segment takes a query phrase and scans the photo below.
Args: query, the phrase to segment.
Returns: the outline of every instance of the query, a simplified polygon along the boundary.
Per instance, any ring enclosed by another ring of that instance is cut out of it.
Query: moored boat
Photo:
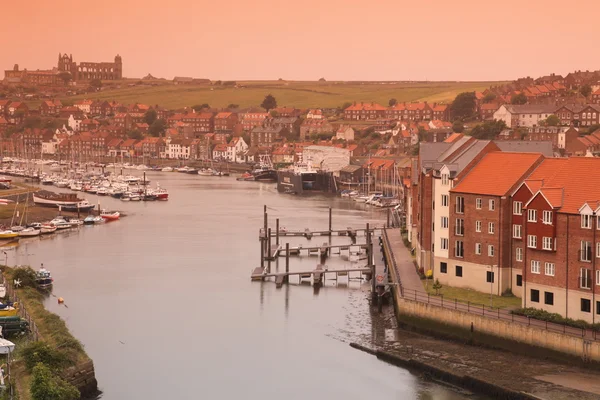
[[[102,211],[100,215],[104,220],[109,221],[114,221],[119,219],[120,215],[121,214],[117,211]]]
[[[57,193],[46,191],[41,191],[33,193],[33,199],[34,203],[43,206],[48,206],[52,207],[76,205],[84,200],[79,198],[78,198],[76,194],[68,193]]]
[[[57,227],[51,224],[42,224],[41,227],[41,234],[47,234],[54,233],[57,229]]]
[[[38,229],[31,227],[27,228],[26,228],[18,233],[19,237],[30,237],[39,236],[41,233],[41,229]]]
[[[46,289],[50,288],[53,284],[53,279],[51,276],[51,272],[44,268],[42,263],[42,267],[37,271],[36,272],[36,281],[38,288],[42,289]]]
[[[16,232],[11,231],[13,230],[7,230],[3,231],[0,231],[0,240],[3,239],[13,239],[18,237],[20,235]]]
[[[165,167],[160,170],[163,172],[173,172],[173,168],[171,167]]]
[[[89,215],[83,220],[83,224],[88,225],[93,225],[95,222],[95,216],[91,215]]]

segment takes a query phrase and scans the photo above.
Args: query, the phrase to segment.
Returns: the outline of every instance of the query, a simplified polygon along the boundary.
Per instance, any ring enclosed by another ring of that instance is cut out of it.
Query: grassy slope
[[[440,290],[440,294],[444,296],[444,300],[453,301],[456,299],[460,302],[489,306],[490,304],[490,294],[479,292],[473,290],[454,287],[444,285]],[[499,296],[493,295],[493,305],[496,308],[511,309],[521,308],[521,299],[513,296]],[[434,280],[429,280],[426,291],[432,295],[435,295],[435,290],[432,288]],[[425,288],[425,281],[422,282]]]
[[[154,87],[131,87],[107,90],[92,96],[77,96],[67,98],[71,100],[79,100],[87,97],[95,99],[114,100],[128,104],[138,102],[151,105],[157,104],[169,108],[176,108],[198,104],[208,103],[213,107],[225,107],[232,103],[245,107],[260,105],[265,95],[270,93],[275,96],[280,106],[294,106],[299,108],[318,107],[340,107],[344,102],[353,101],[377,102],[386,106],[390,98],[395,98],[400,102],[408,101],[449,102],[459,93],[465,91],[483,90],[495,82],[424,82],[387,84],[377,83],[343,83],[327,82],[323,83],[311,82],[301,82],[253,81],[242,83],[247,87],[240,89],[229,87],[216,87],[201,85],[177,86],[165,83]]]

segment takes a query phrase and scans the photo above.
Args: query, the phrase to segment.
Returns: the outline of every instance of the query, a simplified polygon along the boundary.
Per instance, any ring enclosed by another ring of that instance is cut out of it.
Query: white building
[[[245,142],[242,137],[234,137],[227,145],[227,149],[225,157],[230,162],[240,163],[244,162],[244,155],[249,147]]]
[[[83,112],[87,114],[89,114],[91,110],[91,105],[94,103],[90,100],[82,100],[75,103],[74,106],[79,109]]]
[[[53,155],[57,153],[58,147],[60,141],[58,138],[56,133],[55,133],[50,141],[42,141],[41,145],[42,153],[42,154],[47,155]]]
[[[168,158],[173,159],[189,159],[191,152],[191,139],[172,139],[167,146],[167,154]]]
[[[318,109],[311,109],[307,114],[306,119],[323,119],[323,115],[322,110]]]
[[[69,117],[68,122],[68,126],[73,130],[71,131],[77,132],[79,131],[81,127],[82,119],[78,119],[76,118],[71,114]]]
[[[328,172],[339,172],[340,169],[350,164],[350,151],[346,149],[329,146],[322,146],[315,145],[304,147],[302,161],[309,163],[315,169],[319,169]]]
[[[503,105],[494,113],[493,118],[496,120],[503,120],[509,128],[526,127],[531,127],[538,126],[540,122],[546,119],[556,111],[557,107],[553,105]]]
[[[354,129],[349,126],[345,126],[343,125],[337,130],[336,135],[336,139],[342,139],[347,141],[352,140],[354,140],[355,134],[355,133]]]

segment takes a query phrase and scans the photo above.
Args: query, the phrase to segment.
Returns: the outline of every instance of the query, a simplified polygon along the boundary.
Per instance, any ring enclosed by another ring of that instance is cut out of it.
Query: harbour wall
[[[471,344],[482,345],[539,357],[548,357],[565,361],[586,362],[600,365],[600,341],[585,338],[508,321],[441,307],[433,304],[416,301],[402,295],[399,285],[394,285],[392,290],[397,320],[403,326],[440,337],[451,339],[457,339]],[[400,282],[396,269],[390,269],[393,283]],[[388,242],[384,240],[384,246],[388,246]],[[386,249],[387,254],[394,249]]]

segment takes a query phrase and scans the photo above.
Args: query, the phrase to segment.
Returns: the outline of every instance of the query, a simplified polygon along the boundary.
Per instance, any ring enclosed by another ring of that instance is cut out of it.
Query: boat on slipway
[[[53,207],[57,207],[72,206],[76,207],[78,203],[84,202],[84,199],[78,198],[76,194],[66,193],[56,193],[48,191],[41,191],[33,193],[33,200],[35,204],[42,206]]]

